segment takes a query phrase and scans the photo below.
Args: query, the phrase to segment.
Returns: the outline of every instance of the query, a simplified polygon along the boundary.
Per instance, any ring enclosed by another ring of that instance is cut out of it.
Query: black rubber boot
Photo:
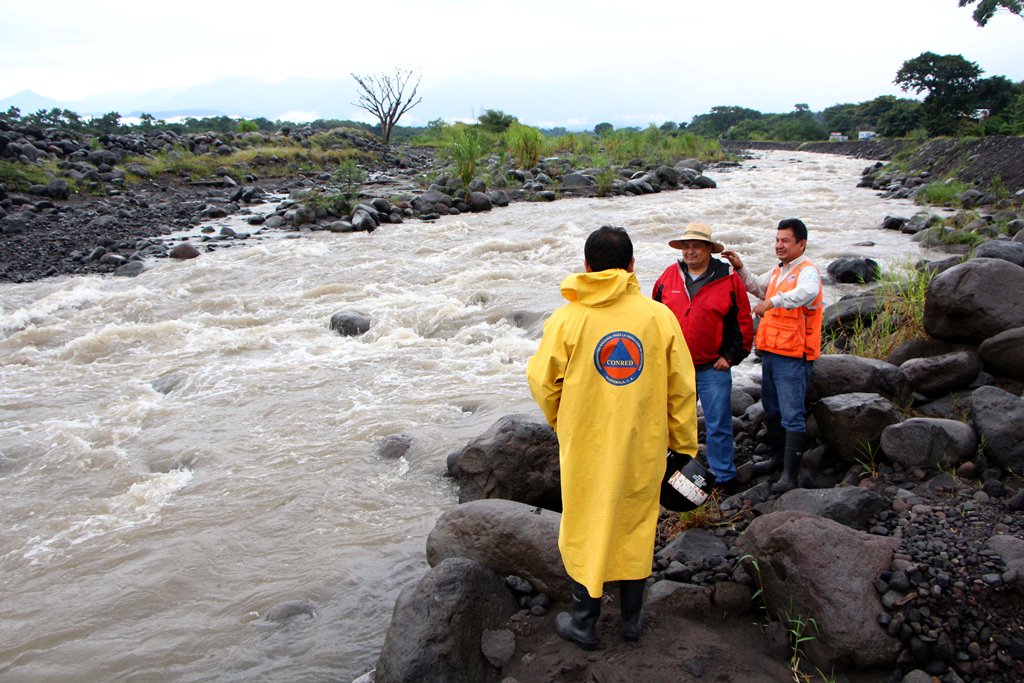
[[[771,493],[784,493],[797,487],[797,478],[803,453],[805,449],[806,439],[806,432],[787,431],[786,436],[783,469],[783,473],[778,481],[771,486]]]
[[[769,448],[769,458],[754,464],[753,471],[755,477],[775,472],[782,468],[783,464],[786,433],[782,426],[779,418],[768,418],[766,424],[767,429],[766,442]]]
[[[598,645],[600,641],[595,627],[601,612],[601,598],[591,598],[586,587],[571,580],[572,590],[572,613],[564,612],[558,614],[556,620],[556,630],[559,636],[574,643],[584,650],[594,650]]]
[[[629,642],[635,642],[639,640],[644,620],[642,609],[644,598],[644,592],[646,584],[646,579],[619,581],[621,618],[621,627],[623,638]]]

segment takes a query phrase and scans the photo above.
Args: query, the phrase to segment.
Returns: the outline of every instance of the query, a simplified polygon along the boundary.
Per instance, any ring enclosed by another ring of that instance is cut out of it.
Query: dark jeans
[[[707,457],[709,465],[719,484],[725,483],[736,476],[732,422],[732,411],[731,394],[732,386],[730,370],[718,370],[711,368],[696,371],[696,386],[699,400],[702,406],[705,418]]]
[[[762,356],[762,404],[769,419],[774,418],[780,420],[783,428],[788,431],[806,432],[806,393],[814,362],[780,355],[765,351]]]

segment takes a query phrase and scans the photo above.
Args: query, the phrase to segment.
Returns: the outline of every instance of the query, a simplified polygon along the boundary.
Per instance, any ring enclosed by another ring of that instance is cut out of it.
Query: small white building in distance
[[[839,132],[830,133],[829,141],[848,141],[848,136]]]
[[[876,139],[879,135],[873,131],[858,131],[858,140],[863,141]]]

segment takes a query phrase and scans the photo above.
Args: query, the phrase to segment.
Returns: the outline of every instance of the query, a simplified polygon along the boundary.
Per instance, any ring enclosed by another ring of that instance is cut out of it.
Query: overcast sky
[[[884,94],[903,94],[891,82],[903,62],[925,51],[963,55],[991,74],[1024,81],[1024,19],[1002,12],[981,29],[957,0],[860,0],[854,3],[813,0],[737,0],[733,2],[564,0],[468,1],[385,0],[326,4],[253,0],[239,3],[184,0],[162,3],[97,0],[53,1],[40,5],[22,0],[0,0],[0,99],[27,89],[47,97],[70,101],[103,93],[198,85],[224,76],[254,76],[273,81],[291,77],[348,78],[350,73],[379,73],[399,66],[421,72],[425,102],[433,88],[452,89],[463,83],[535,82],[539,93],[565,86],[573,95],[579,123],[684,120],[720,104],[735,104],[769,112],[789,111],[799,101],[816,111],[840,102],[859,102]],[[471,118],[487,107],[517,114],[515,102],[477,101],[470,112],[464,103],[440,114],[446,119]],[[564,125],[568,115],[559,110],[550,121],[525,121],[537,125]],[[438,115],[438,106],[421,108],[420,118]],[[422,125],[415,108],[403,123]],[[353,111],[321,113],[355,119]]]

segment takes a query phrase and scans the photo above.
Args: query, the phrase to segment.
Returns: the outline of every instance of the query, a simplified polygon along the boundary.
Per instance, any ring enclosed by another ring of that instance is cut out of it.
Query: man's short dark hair
[[[778,227],[779,230],[788,229],[792,231],[797,241],[803,241],[807,239],[808,235],[807,227],[800,219],[792,218],[780,220]]]
[[[630,237],[623,227],[603,226],[590,234],[585,243],[585,258],[591,270],[595,272],[616,268],[627,270],[633,258],[633,247]]]

